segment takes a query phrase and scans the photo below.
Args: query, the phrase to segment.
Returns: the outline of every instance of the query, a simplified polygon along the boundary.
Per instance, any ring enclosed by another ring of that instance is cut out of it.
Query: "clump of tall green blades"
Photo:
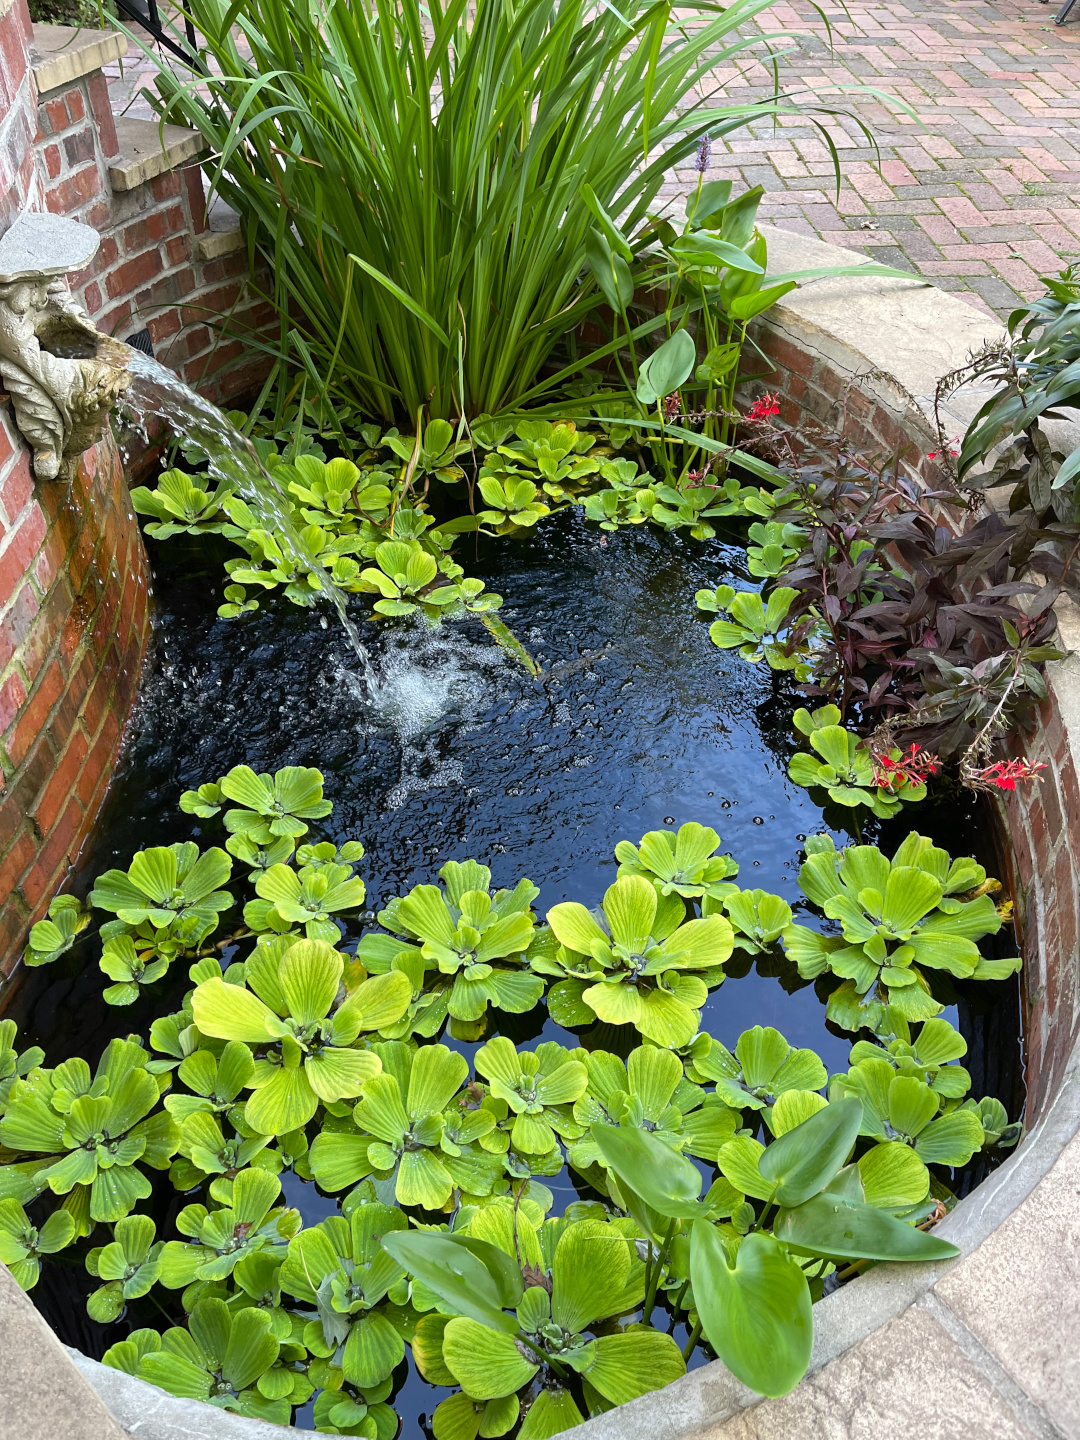
[[[330,1],[314,7],[296,0],[255,0],[242,7],[192,0],[184,9],[194,22],[208,73],[181,79],[171,58],[157,76],[164,119],[196,128],[217,158],[212,174],[218,193],[245,218],[250,244],[269,261],[281,318],[281,362],[305,373],[330,403],[380,416],[474,417],[514,409],[551,387],[557,377],[537,378],[556,344],[604,299],[585,267],[587,239],[595,221],[584,190],[633,232],[644,221],[665,176],[708,133],[719,135],[790,107],[773,94],[740,106],[684,105],[704,76],[746,46],[739,29],[767,7],[769,0],[738,0],[721,10],[701,0],[681,8],[639,0],[599,5],[590,0],[474,0],[416,7],[401,0]]]

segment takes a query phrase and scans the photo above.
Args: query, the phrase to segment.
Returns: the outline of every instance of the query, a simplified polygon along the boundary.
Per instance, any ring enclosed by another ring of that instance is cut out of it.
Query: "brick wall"
[[[148,632],[148,566],[117,451],[110,438],[85,454],[72,483],[33,481],[26,450],[0,424],[0,602],[0,763],[5,787],[0,795],[0,958],[0,974],[10,970],[27,929],[61,885],[100,808],[135,694]]]
[[[1041,783],[1012,794],[999,806],[1013,861],[1012,885],[1024,955],[1023,985],[1029,1123],[1046,1114],[1055,1096],[1080,1033],[1080,964],[1077,953],[1080,904],[1080,784],[1066,719],[1069,699],[1080,683],[1076,658],[1050,666],[1051,694],[1040,709],[1037,724],[1029,736],[1013,738],[1008,754],[1046,764]]]
[[[11,973],[29,928],[63,884],[101,807],[135,696],[150,625],[149,567],[115,447],[110,436],[85,454],[73,482],[34,482],[26,450],[0,391],[0,979]],[[0,234],[25,207],[67,215],[96,228],[102,240],[92,264],[68,281],[101,331],[123,339],[148,328],[157,358],[218,400],[229,399],[263,378],[266,363],[237,341],[221,347],[210,320],[228,310],[257,326],[272,316],[249,291],[246,255],[238,237],[209,232],[195,136],[171,130],[166,156],[153,126],[113,116],[97,50],[119,42],[98,32],[31,26],[24,0],[0,0]]]
[[[28,54],[32,30],[23,0],[0,0],[0,231],[5,230],[31,196],[40,201],[41,190],[36,169],[33,148],[36,129],[35,118],[35,95]]]
[[[87,223],[102,236],[98,252],[86,270],[70,277],[71,286],[100,330],[122,339],[146,327],[158,359],[214,398],[223,399],[249,389],[266,374],[266,364],[236,339],[222,344],[212,320],[230,312],[236,326],[257,328],[272,323],[274,311],[246,288],[249,273],[246,251],[238,248],[219,256],[203,243],[209,235],[201,167],[195,157],[129,188],[115,188],[109,172],[125,161],[120,141],[132,124],[142,128],[144,122],[120,122],[121,136],[110,108],[105,77],[100,70],[39,96],[37,149],[47,209]],[[157,128],[145,123],[152,137]]]

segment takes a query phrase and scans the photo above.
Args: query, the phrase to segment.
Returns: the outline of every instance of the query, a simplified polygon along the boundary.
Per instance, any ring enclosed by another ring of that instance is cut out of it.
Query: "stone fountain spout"
[[[0,239],[0,377],[11,401],[17,426],[34,453],[34,472],[39,479],[70,478],[81,454],[100,438],[115,402],[131,381],[125,369],[128,347],[99,333],[68,287],[67,273],[83,268],[94,255],[100,237],[88,226],[49,214],[24,214]]]

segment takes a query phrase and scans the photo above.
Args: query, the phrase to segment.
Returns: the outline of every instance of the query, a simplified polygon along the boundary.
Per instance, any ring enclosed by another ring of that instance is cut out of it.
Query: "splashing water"
[[[383,800],[387,810],[398,810],[412,796],[434,788],[461,785],[464,777],[461,760],[444,758],[440,753],[441,733],[450,727],[461,734],[476,727],[486,709],[498,698],[516,697],[523,687],[520,672],[501,649],[479,645],[419,622],[401,631],[380,659],[379,672],[364,695],[356,674],[342,669],[337,682],[363,702],[363,728],[393,735],[400,750],[400,775]]]
[[[229,483],[250,506],[266,529],[274,532],[284,552],[300,569],[314,572],[322,591],[331,601],[358,661],[366,692],[371,694],[376,684],[368,653],[348,612],[346,597],[308,548],[294,522],[288,500],[266,466],[260,460],[251,443],[220,409],[191,389],[170,370],[142,352],[129,347],[130,358],[127,368],[132,380],[122,403],[130,410],[138,427],[152,414],[167,423],[175,436],[192,440],[206,452],[209,472],[217,480]]]

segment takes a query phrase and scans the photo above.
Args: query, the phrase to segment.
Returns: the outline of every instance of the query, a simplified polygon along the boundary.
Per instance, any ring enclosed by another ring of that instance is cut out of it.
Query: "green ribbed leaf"
[[[506,1397],[516,1392],[536,1375],[538,1366],[524,1360],[511,1333],[491,1329],[471,1318],[455,1317],[447,1324],[443,1339],[443,1353],[446,1364],[467,1393],[480,1400]]]

